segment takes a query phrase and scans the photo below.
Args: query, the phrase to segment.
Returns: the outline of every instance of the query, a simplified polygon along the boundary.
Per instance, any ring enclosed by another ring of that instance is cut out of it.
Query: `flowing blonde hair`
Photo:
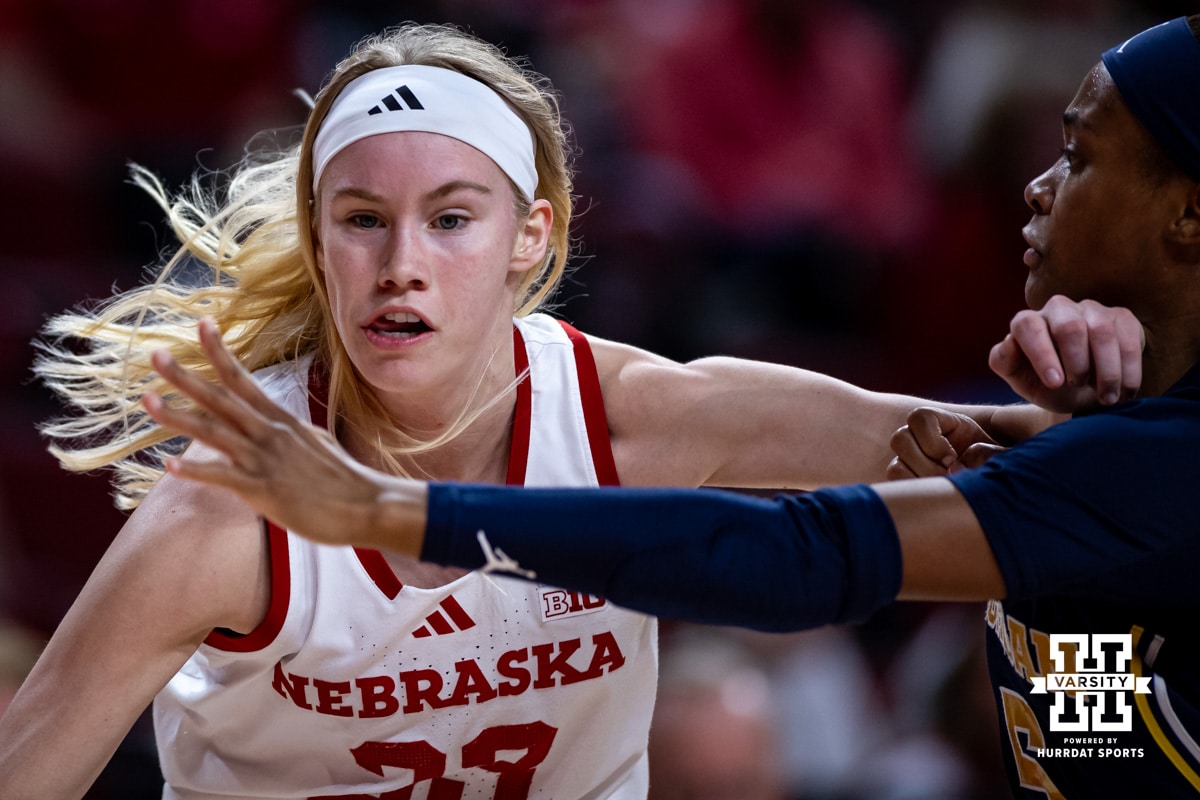
[[[147,390],[157,391],[173,404],[188,406],[151,368],[150,354],[165,347],[181,365],[213,378],[196,338],[196,323],[203,315],[213,316],[231,352],[251,371],[314,353],[328,368],[330,427],[352,426],[361,440],[375,443],[382,467],[404,474],[397,457],[426,451],[459,434],[495,397],[463,410],[456,425],[433,441],[422,441],[395,428],[370,388],[359,380],[332,322],[324,278],[316,266],[313,238],[312,143],[332,103],[349,81],[371,70],[408,63],[458,70],[492,88],[513,107],[534,133],[539,197],[552,204],[553,220],[546,257],[521,278],[513,312],[520,317],[537,309],[551,296],[563,275],[570,248],[569,228],[573,203],[568,132],[548,80],[492,45],[450,26],[407,24],[382,31],[361,41],[334,70],[316,98],[299,144],[261,156],[249,156],[230,173],[196,174],[185,188],[172,197],[152,173],[135,165],[131,178],[161,205],[181,245],[152,282],[115,295],[91,308],[81,308],[53,317],[46,325],[33,369],[74,413],[45,423],[40,430],[53,440],[50,451],[73,472],[112,468],[117,506],[133,509],[163,474],[163,458],[184,446],[145,414],[138,401]],[[516,214],[529,214],[529,204],[513,186]]]

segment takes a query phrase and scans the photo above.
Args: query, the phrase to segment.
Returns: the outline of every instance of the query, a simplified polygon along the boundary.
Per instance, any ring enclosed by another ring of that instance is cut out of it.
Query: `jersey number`
[[[1045,738],[1035,714],[1024,698],[1017,693],[1004,687],[1000,687],[1006,728],[1019,782],[1021,787],[1045,793],[1050,800],[1065,800],[1062,794],[1030,751],[1045,747]],[[1022,745],[1020,733],[1025,735],[1026,744]]]
[[[493,800],[525,800],[528,796],[536,767],[546,758],[558,730],[540,721],[526,724],[497,726],[486,729],[461,748],[462,768],[478,768],[497,774]],[[412,770],[414,779],[408,786],[376,795],[338,795],[336,800],[409,800],[417,783],[429,781],[428,800],[460,800],[466,788],[466,783],[443,777],[448,757],[427,741],[406,742],[367,742],[350,751],[360,766],[383,777],[385,767]],[[503,751],[524,751],[524,755],[516,761],[501,760],[497,756]],[[335,796],[320,796],[309,800],[335,800]]]

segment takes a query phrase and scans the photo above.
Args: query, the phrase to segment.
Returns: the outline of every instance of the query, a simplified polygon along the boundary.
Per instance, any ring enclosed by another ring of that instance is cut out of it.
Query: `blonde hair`
[[[313,238],[312,143],[334,99],[351,80],[373,69],[416,63],[455,70],[485,83],[506,100],[529,126],[534,135],[539,197],[552,204],[553,221],[546,258],[522,277],[512,313],[523,317],[550,299],[563,274],[570,249],[569,227],[573,203],[569,137],[549,81],[495,47],[450,26],[408,24],[382,31],[361,41],[335,69],[316,97],[299,145],[261,156],[249,156],[229,174],[198,175],[173,198],[150,171],[134,166],[131,179],[159,202],[181,244],[153,282],[116,295],[89,309],[81,308],[54,317],[46,324],[34,370],[74,413],[45,423],[41,432],[54,440],[49,449],[67,469],[79,472],[111,467],[118,508],[134,508],[163,474],[163,458],[184,446],[145,414],[138,401],[146,391],[157,391],[173,404],[188,406],[152,369],[150,354],[166,347],[181,365],[213,378],[196,338],[196,323],[203,315],[213,316],[231,352],[251,371],[314,353],[328,370],[330,427],[352,426],[360,438],[376,445],[380,466],[403,474],[397,456],[428,451],[460,433],[483,408],[464,408],[455,427],[433,441],[422,441],[396,429],[371,389],[358,379],[334,327],[323,277],[316,265]],[[529,205],[513,187],[517,214],[528,214]],[[198,265],[209,269],[203,279],[196,279]]]

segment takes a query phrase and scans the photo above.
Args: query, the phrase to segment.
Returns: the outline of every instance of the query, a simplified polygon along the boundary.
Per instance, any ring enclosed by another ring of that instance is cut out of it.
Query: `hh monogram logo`
[[[1148,694],[1150,678],[1130,675],[1130,664],[1133,656],[1132,637],[1128,634],[1050,634],[1050,648],[1055,670],[1043,677],[1032,678],[1034,694],[1054,693],[1054,704],[1051,710],[1050,730],[1068,732],[1126,732],[1132,730],[1132,710],[1129,703],[1129,693]]]

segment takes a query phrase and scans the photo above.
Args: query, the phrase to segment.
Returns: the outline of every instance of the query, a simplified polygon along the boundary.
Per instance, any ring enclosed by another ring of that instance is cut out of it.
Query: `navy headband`
[[[1200,181],[1200,90],[1200,45],[1183,16],[1142,32],[1102,54],[1102,60],[1130,111],[1151,134],[1171,159],[1194,180]]]

